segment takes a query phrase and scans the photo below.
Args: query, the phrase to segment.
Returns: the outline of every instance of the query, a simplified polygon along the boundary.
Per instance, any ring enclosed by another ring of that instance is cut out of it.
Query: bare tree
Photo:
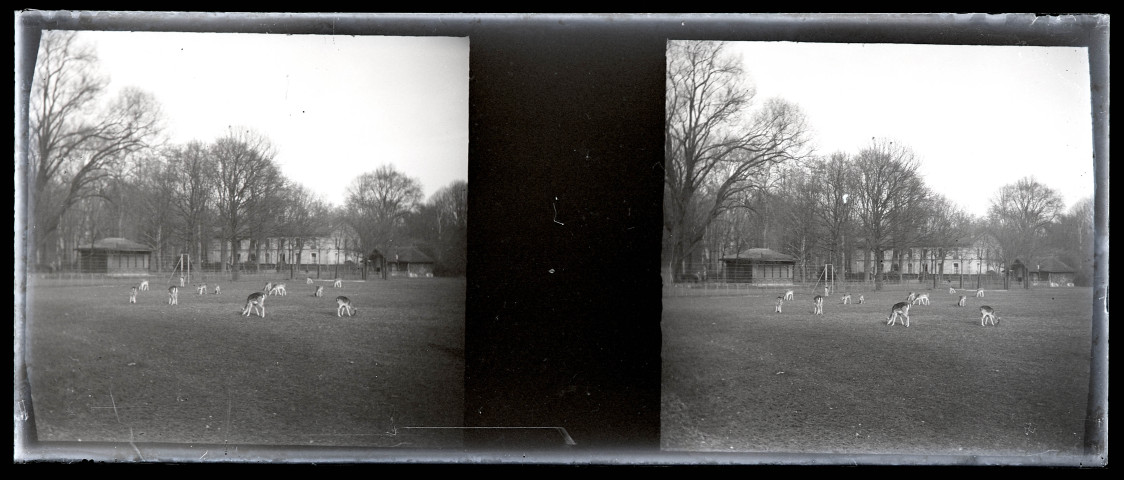
[[[96,196],[99,184],[109,176],[128,155],[149,147],[160,130],[160,107],[151,95],[136,89],[125,89],[109,104],[99,105],[109,80],[96,73],[97,57],[90,46],[79,43],[75,32],[49,31],[43,33],[29,104],[30,139],[29,168],[31,191],[29,202],[33,221],[32,225],[29,257],[44,261],[36,253],[50,240],[67,210],[83,199]]]
[[[330,223],[329,207],[326,200],[302,185],[293,183],[281,192],[282,198],[277,204],[281,206],[278,217],[280,223],[279,234],[286,238],[296,252],[293,259],[298,269],[305,263],[309,263],[309,259],[303,258],[303,252],[306,245],[315,248],[315,239],[326,233]]]
[[[204,262],[204,253],[213,238],[213,232],[209,230],[210,221],[216,197],[215,161],[206,145],[198,141],[194,141],[182,146],[171,147],[165,154],[167,160],[166,169],[160,184],[165,195],[171,199],[175,220],[172,233],[178,240],[178,245],[185,248],[197,262]]]
[[[384,248],[393,242],[395,235],[409,213],[422,198],[422,188],[419,181],[400,172],[390,165],[385,165],[372,172],[365,173],[357,178],[348,186],[345,204],[348,220],[358,235],[364,255],[368,255],[377,248]]]
[[[988,211],[988,217],[992,232],[999,244],[1001,258],[1006,266],[1010,266],[1014,260],[1019,259],[1025,265],[1029,265],[1038,260],[1043,251],[1044,239],[1049,227],[1063,210],[1064,204],[1058,193],[1031,177],[1025,177],[1013,183],[1003,186],[994,196]],[[1024,287],[1029,288],[1029,277],[1024,275]]]
[[[820,224],[828,259],[832,264],[840,266],[844,279],[847,271],[845,241],[852,224],[852,193],[848,190],[853,183],[854,166],[846,154],[841,152],[835,152],[827,159],[814,167],[813,174],[815,180],[820,186],[814,207],[815,218]]]
[[[754,91],[743,86],[743,70],[739,59],[727,53],[725,43],[719,42],[673,41],[668,44],[667,84],[665,134],[665,223],[670,245],[669,260],[673,277],[682,272],[682,261],[689,260],[695,248],[702,240],[708,225],[731,206],[731,200],[742,192],[762,186],[762,177],[771,167],[788,160],[801,158],[806,140],[804,118],[797,106],[779,99],[771,99],[753,110]]]
[[[269,210],[275,206],[269,203],[277,200],[274,193],[283,186],[283,178],[273,160],[275,153],[272,145],[266,138],[252,131],[243,129],[231,129],[229,133],[215,142],[211,149],[215,168],[214,172],[217,205],[224,239],[220,250],[224,269],[237,266],[240,261],[232,252],[238,251],[241,240],[251,238],[254,232],[261,229],[262,222],[270,221]],[[233,279],[238,280],[238,268],[233,268]]]
[[[871,145],[860,151],[854,161],[856,172],[853,178],[855,207],[868,265],[867,272],[872,272],[869,262],[873,253],[873,271],[876,291],[883,288],[883,265],[884,253],[890,248],[901,245],[894,235],[907,231],[902,222],[913,221],[910,216],[918,214],[916,209],[921,205],[920,197],[926,196],[926,189],[917,173],[918,163],[911,149],[883,140],[873,140]]]
[[[935,261],[933,265],[942,265],[949,252],[968,246],[973,237],[972,219],[962,208],[956,205],[943,195],[932,194],[928,201],[921,228],[920,243],[926,247]],[[937,271],[932,276],[932,284],[935,289],[938,284],[939,278],[943,271]]]

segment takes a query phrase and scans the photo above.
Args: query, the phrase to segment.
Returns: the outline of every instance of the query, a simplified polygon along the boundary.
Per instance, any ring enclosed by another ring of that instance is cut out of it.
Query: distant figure
[[[134,304],[136,303],[137,289],[137,287],[132,287],[131,290],[129,299],[129,303]]]
[[[782,308],[784,300],[784,296],[778,296],[775,302],[775,313],[782,313]]]

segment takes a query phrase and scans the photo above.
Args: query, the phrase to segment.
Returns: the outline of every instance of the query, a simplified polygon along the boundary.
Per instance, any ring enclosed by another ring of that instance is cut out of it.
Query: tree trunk
[[[874,248],[874,263],[875,273],[874,277],[875,283],[875,290],[880,292],[883,288],[883,277],[882,260],[884,256],[884,251],[879,247]]]

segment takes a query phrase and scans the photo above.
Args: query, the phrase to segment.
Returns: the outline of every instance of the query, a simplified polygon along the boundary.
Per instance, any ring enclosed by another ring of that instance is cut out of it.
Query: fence
[[[720,279],[697,276],[681,276],[680,281],[671,283],[667,282],[668,275],[664,275],[663,297],[683,296],[710,296],[741,295],[768,290],[782,291],[788,289],[810,293],[821,293],[825,285],[832,287],[830,292],[869,291],[875,288],[874,278],[867,279],[865,274],[824,274],[824,265],[816,265],[803,269],[797,266],[791,281],[775,281],[763,283],[743,283],[725,282]],[[1022,288],[1022,284],[1014,278],[1008,279],[998,274],[947,274],[937,276],[936,289],[1001,290]],[[896,272],[884,273],[882,284],[884,290],[923,290],[933,288],[933,274],[900,274]],[[1029,288],[1050,288],[1047,283],[1031,284]]]

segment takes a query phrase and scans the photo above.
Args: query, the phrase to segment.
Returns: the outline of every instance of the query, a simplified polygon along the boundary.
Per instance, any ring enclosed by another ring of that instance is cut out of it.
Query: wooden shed
[[[386,269],[387,273],[392,276],[427,277],[431,277],[433,272],[434,262],[429,256],[419,250],[417,247],[411,246],[407,247],[393,247],[387,248],[385,253]]]
[[[151,263],[152,248],[142,244],[123,238],[114,237],[112,238],[105,238],[77,248],[80,271],[84,273],[129,274],[148,274]]]
[[[1071,286],[1074,281],[1075,269],[1061,261],[1053,258],[1046,259],[1035,265],[1036,269],[1030,272],[1031,276],[1031,282],[1036,285],[1061,286]]]
[[[751,248],[721,259],[723,266],[722,279],[728,283],[749,283],[761,285],[792,285],[796,258],[767,248]]]

